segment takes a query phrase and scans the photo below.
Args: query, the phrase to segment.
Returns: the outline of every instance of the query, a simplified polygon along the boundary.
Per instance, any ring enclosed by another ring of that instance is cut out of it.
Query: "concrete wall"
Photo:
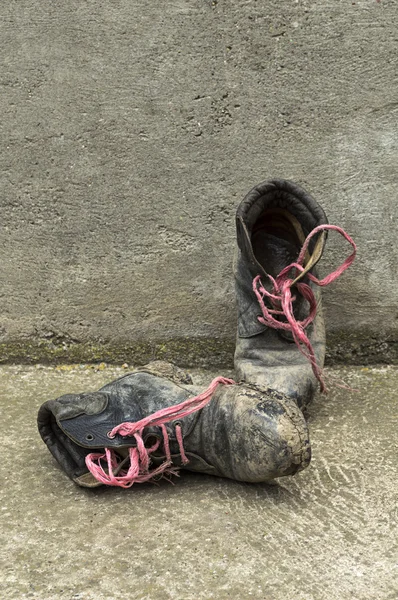
[[[83,1],[8,0],[1,5],[1,210],[0,229],[1,358],[28,359],[61,356],[76,360],[99,358],[122,360],[159,355],[183,362],[230,360],[236,328],[231,262],[234,246],[234,213],[238,202],[253,185],[268,177],[286,177],[301,183],[323,204],[332,223],[342,225],[358,241],[359,255],[355,266],[325,293],[331,355],[350,360],[391,360],[398,356],[397,141],[397,6],[391,0],[212,0],[180,0],[152,2],[145,0]],[[321,267],[324,275],[345,257],[346,247],[332,236]]]

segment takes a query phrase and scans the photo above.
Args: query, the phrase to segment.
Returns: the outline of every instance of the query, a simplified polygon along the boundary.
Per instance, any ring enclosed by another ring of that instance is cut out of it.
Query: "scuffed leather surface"
[[[239,380],[250,382],[278,390],[292,398],[302,407],[306,406],[312,399],[318,385],[309,362],[293,343],[285,339],[274,330],[266,329],[262,334],[251,338],[244,338],[237,336],[235,356],[235,370]],[[323,366],[325,355],[325,341],[322,308],[320,308],[310,337],[318,364]]]
[[[274,391],[248,385],[238,384],[229,386],[219,385],[211,401],[204,409],[179,420],[182,430],[185,451],[191,462],[182,468],[250,482],[263,481],[293,473],[308,465],[310,458],[310,450],[307,427],[304,418],[292,400]],[[40,409],[38,421],[40,432],[49,449],[70,477],[84,485],[84,459],[87,453],[95,448],[112,447],[125,455],[126,448],[134,445],[134,439],[117,436],[111,441],[105,434],[115,425],[125,421],[136,421],[166,406],[174,405],[203,391],[189,385],[177,384],[173,381],[153,374],[153,367],[143,371],[132,373],[106,385],[98,393],[90,394],[95,406],[99,407],[97,394],[106,396],[108,400],[102,411],[95,414],[84,394],[63,396],[59,400],[62,408],[57,407],[58,400],[47,402]],[[169,435],[171,451],[175,465],[182,466],[175,434],[175,423],[166,424]],[[64,406],[69,402],[75,412],[84,405],[90,414],[82,412],[71,418]],[[153,458],[155,464],[164,461],[164,453],[161,446]],[[144,429],[144,435],[161,435],[158,427]],[[68,414],[68,418],[60,419],[58,414]],[[93,440],[86,440],[87,433],[94,436]]]
[[[272,256],[272,264],[262,264],[261,270],[253,259],[254,253],[250,240],[252,230],[266,208],[282,208],[288,211],[299,220],[305,235],[318,225],[327,222],[327,217],[322,209],[309,194],[292,182],[281,180],[273,180],[258,185],[249,192],[237,209],[237,235],[238,249],[234,263],[236,294],[238,315],[237,340],[235,355],[235,370],[240,380],[279,390],[293,398],[302,406],[310,401],[317,387],[317,383],[310,364],[289,337],[282,332],[269,328],[258,321],[261,311],[252,287],[254,277],[264,271],[274,276],[295,257],[294,246],[285,240],[280,240],[280,249],[277,248],[278,239],[268,234],[264,236],[263,254],[257,249],[257,256],[265,263],[267,256]],[[310,282],[308,278],[303,280],[313,289],[318,305],[318,311],[314,323],[308,328],[307,333],[314,349],[318,364],[323,365],[325,352],[325,330],[321,304],[321,293],[319,288]],[[308,305],[299,295],[293,306],[296,319],[301,320],[308,315]],[[263,276],[262,282],[266,289],[271,290],[269,279]],[[297,256],[301,248],[297,245]],[[257,239],[257,247],[262,242]]]
[[[217,392],[212,403],[205,408],[197,428],[193,430],[192,435],[200,435],[197,443],[205,444],[206,460],[216,468],[218,474],[237,480],[255,482],[265,481],[281,476],[292,474],[308,465],[310,458],[310,450],[307,427],[303,416],[293,401],[272,390],[262,390],[241,384],[240,385],[224,387]]]

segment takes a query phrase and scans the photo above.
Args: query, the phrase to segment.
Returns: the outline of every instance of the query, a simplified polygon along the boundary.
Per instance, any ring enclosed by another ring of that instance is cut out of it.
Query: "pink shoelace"
[[[210,401],[215,390],[220,384],[231,385],[235,383],[233,380],[221,377],[216,377],[204,392],[179,404],[162,409],[136,422],[124,422],[113,428],[109,434],[110,439],[118,434],[124,437],[130,436],[135,438],[136,446],[128,448],[129,456],[129,465],[127,469],[121,467],[121,462],[125,461],[119,458],[113,449],[105,448],[105,453],[91,453],[86,456],[86,466],[93,476],[100,482],[106,485],[115,486],[126,488],[130,487],[135,483],[143,483],[159,475],[174,475],[178,473],[178,468],[172,466],[172,461],[169,443],[169,439],[165,424],[178,418],[182,418],[205,407]],[[158,467],[150,470],[151,454],[157,450],[162,442],[159,438],[152,447],[146,447],[143,438],[144,429],[150,426],[160,426],[163,437],[163,447],[166,460]],[[181,426],[177,424],[175,428],[179,451],[183,464],[187,464],[189,460],[186,456],[184,448]],[[106,463],[106,471],[102,463]],[[117,475],[113,472],[118,469]]]
[[[311,364],[314,373],[319,382],[322,392],[327,392],[322,369],[317,363],[312,345],[305,331],[309,324],[313,322],[316,316],[317,306],[314,293],[308,284],[301,282],[294,283],[297,272],[301,273],[305,270],[303,264],[310,240],[319,232],[329,230],[335,231],[342,235],[353,248],[352,254],[334,271],[321,280],[308,272],[305,276],[317,285],[323,287],[329,284],[339,277],[354,261],[356,254],[356,245],[352,239],[342,228],[332,225],[320,225],[312,230],[305,240],[299,255],[297,261],[285,267],[276,278],[267,275],[272,284],[272,291],[268,292],[264,287],[258,275],[253,281],[253,290],[256,296],[263,314],[258,320],[266,326],[291,332],[294,340],[299,349]],[[293,303],[296,298],[291,291],[293,284],[297,287],[298,292],[309,302],[309,312],[308,317],[301,321],[296,320],[293,310]],[[289,274],[293,268],[297,271],[293,279]],[[272,308],[268,308],[264,302],[267,298]],[[280,320],[276,317],[285,317],[286,321]]]

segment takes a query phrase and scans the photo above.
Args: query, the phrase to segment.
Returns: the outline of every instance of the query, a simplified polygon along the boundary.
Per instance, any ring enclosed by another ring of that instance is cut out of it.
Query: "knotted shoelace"
[[[123,461],[118,457],[113,449],[105,448],[105,453],[91,453],[86,456],[86,466],[96,480],[106,485],[127,488],[131,487],[134,483],[143,483],[157,476],[174,475],[178,473],[178,468],[172,466],[172,461],[168,434],[165,424],[176,419],[184,417],[205,407],[210,401],[219,384],[230,385],[235,384],[233,380],[221,377],[216,377],[204,392],[179,404],[162,409],[136,422],[124,422],[113,428],[108,434],[110,438],[114,438],[116,434],[126,437],[134,437],[137,446],[128,448],[129,468],[120,468]],[[150,447],[146,447],[143,439],[144,429],[150,426],[160,426],[163,438],[163,447],[166,460],[158,467],[150,470],[151,459],[150,455],[158,449],[161,443],[160,438]],[[189,461],[184,450],[181,426],[176,424],[175,431],[182,463],[186,465]],[[103,462],[107,463],[104,469]]]
[[[275,279],[270,274],[266,274],[272,285],[272,291],[267,291],[261,281],[260,274],[253,279],[253,290],[257,298],[263,315],[258,318],[259,322],[274,329],[279,329],[291,332],[294,340],[299,349],[311,364],[313,371],[320,384],[321,392],[327,392],[322,369],[316,362],[314,350],[305,330],[314,321],[317,310],[317,305],[314,293],[310,286],[306,283],[296,281],[298,274],[306,271],[303,265],[310,240],[319,232],[329,230],[336,231],[346,239],[353,248],[352,254],[334,271],[321,280],[320,280],[308,271],[306,275],[310,281],[319,286],[323,287],[331,283],[341,275],[354,261],[356,254],[356,245],[352,239],[342,228],[332,225],[320,225],[312,230],[305,240],[296,262],[292,263],[284,268]],[[309,313],[307,317],[300,321],[295,318],[293,310],[293,303],[297,298],[291,294],[293,285],[297,288],[298,293],[309,303]],[[268,307],[265,302],[266,298],[272,308]],[[280,320],[281,317],[287,320]],[[294,272],[294,277],[290,276]]]

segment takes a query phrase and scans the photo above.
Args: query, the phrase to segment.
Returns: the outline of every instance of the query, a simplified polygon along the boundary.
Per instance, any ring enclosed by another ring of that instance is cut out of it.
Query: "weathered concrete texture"
[[[0,151],[1,182],[0,279],[2,356],[15,356],[15,342],[27,340],[21,356],[29,354],[28,344],[48,341],[58,348],[77,342],[123,344],[179,339],[235,338],[235,314],[231,271],[235,207],[250,187],[267,177],[281,176],[300,182],[323,204],[332,222],[344,226],[359,243],[359,257],[355,266],[325,296],[329,331],[372,335],[389,350],[398,338],[397,211],[397,88],[396,84],[397,12],[393,0],[328,1],[282,0],[179,0],[165,4],[141,0],[106,3],[96,0],[50,3],[39,0],[10,0],[1,4],[0,25],[2,44]],[[324,274],[343,259],[348,248],[332,237],[322,266]],[[350,346],[345,337],[342,354]]]
[[[1,474],[2,560],[1,597],[11,600],[33,599],[42,600],[154,600],[158,598],[179,600],[255,598],[263,600],[395,600],[398,595],[398,554],[397,507],[398,485],[397,440],[398,370],[393,368],[358,368],[329,371],[331,376],[340,377],[360,392],[350,392],[337,388],[327,397],[317,399],[309,411],[314,461],[306,471],[272,485],[246,485],[232,481],[186,473],[174,484],[136,486],[129,490],[103,489],[91,492],[77,487],[59,469],[39,437],[35,426],[36,410],[43,401],[69,391],[94,390],[121,373],[118,369],[95,370],[84,368],[67,368],[2,367],[0,371],[1,403],[3,417]],[[195,374],[196,382],[205,385],[213,373]]]
[[[172,338],[168,340],[139,342],[123,342],[119,341],[95,343],[67,341],[58,338],[49,340],[28,339],[10,343],[0,344],[0,362],[32,364],[42,363],[51,364],[72,364],[86,362],[105,362],[118,365],[125,363],[144,364],[155,359],[173,362],[182,366],[207,367],[232,367],[234,348],[234,340],[226,340],[214,338]]]

